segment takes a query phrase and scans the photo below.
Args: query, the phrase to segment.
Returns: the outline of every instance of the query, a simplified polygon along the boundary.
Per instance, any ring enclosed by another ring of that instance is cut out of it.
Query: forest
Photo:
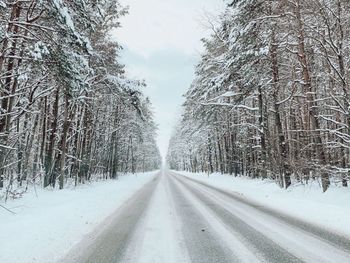
[[[350,43],[350,2],[346,0],[274,0],[270,1],[256,0],[235,0],[230,2],[218,19],[209,23],[212,30],[211,36],[203,39],[205,50],[196,68],[196,76],[186,94],[181,118],[174,131],[170,143],[167,159],[170,169],[212,173],[216,172],[253,178],[268,178],[274,180],[283,188],[288,188],[294,183],[307,183],[311,180],[318,180],[324,192],[333,184],[341,185],[347,188],[350,172],[350,81],[349,77]]]
[[[17,187],[27,188],[32,185],[63,188],[68,184],[75,185],[98,179],[118,178],[119,174],[151,171],[159,168],[161,160],[156,141],[157,126],[154,120],[151,103],[143,92],[147,85],[142,81],[128,78],[119,56],[122,48],[111,34],[120,27],[119,19],[129,11],[116,0],[77,0],[73,1],[59,0],[38,1],[34,0],[1,0],[0,5],[0,189],[6,190],[7,195],[16,194]]]
[[[0,263],[221,263],[301,262],[350,263],[350,0],[0,0]]]

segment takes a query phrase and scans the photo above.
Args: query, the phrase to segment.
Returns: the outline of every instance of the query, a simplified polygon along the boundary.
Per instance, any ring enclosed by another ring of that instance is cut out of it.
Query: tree
[[[349,55],[346,26],[350,22],[348,14],[350,6],[345,0],[325,1],[315,0],[304,2],[298,0],[288,1],[246,1],[236,0],[230,1],[220,17],[220,24],[213,28],[213,33],[210,38],[204,40],[205,50],[197,67],[196,76],[186,96],[183,116],[171,140],[168,155],[168,162],[173,169],[186,169],[195,172],[199,171],[212,172],[212,170],[230,174],[274,179],[282,187],[287,188],[295,181],[307,183],[310,179],[320,179],[323,191],[327,190],[331,182],[341,182],[343,186],[347,186],[349,171],[349,125],[348,72],[344,66]],[[203,165],[197,164],[206,160]],[[195,142],[190,148],[190,142]]]
[[[137,80],[132,80],[127,77],[119,60],[120,45],[111,39],[110,32],[119,27],[119,18],[127,13],[127,9],[121,6],[117,0],[90,1],[68,1],[60,0],[40,1],[14,1],[0,2],[0,133],[0,188],[6,187],[10,193],[12,187],[32,184],[40,183],[45,187],[64,187],[66,182],[72,180],[76,185],[97,178],[118,178],[118,173],[146,171],[158,168],[160,164],[160,155],[155,141],[156,129],[151,111],[151,104],[141,92],[145,84]],[[124,160],[124,156],[131,147],[134,157]],[[129,139],[136,140],[129,146]],[[145,157],[140,160],[141,152]],[[126,129],[130,134],[125,133]]]

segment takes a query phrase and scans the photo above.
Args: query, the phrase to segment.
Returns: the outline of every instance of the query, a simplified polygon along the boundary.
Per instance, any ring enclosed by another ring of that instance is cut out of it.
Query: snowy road
[[[237,194],[221,190],[171,172],[164,172],[144,187],[108,220],[93,238],[87,240],[72,252],[64,261],[100,263],[110,262],[151,263],[175,263],[186,262],[203,263],[226,262],[337,262],[350,262],[350,240],[261,206],[257,205]]]

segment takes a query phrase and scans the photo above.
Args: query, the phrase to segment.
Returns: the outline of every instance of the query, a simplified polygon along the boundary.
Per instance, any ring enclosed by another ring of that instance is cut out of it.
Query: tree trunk
[[[287,146],[285,137],[283,131],[282,123],[280,113],[280,105],[278,104],[279,92],[280,87],[279,86],[279,72],[277,52],[277,45],[275,37],[275,33],[273,31],[271,42],[271,50],[270,48],[272,67],[272,80],[273,94],[272,94],[274,110],[275,123],[277,131],[279,152],[281,157],[280,168],[280,177],[283,181],[283,186],[287,189],[291,184],[291,173],[288,158]]]
[[[64,188],[65,170],[65,160],[67,149],[67,136],[70,124],[69,117],[69,95],[67,91],[66,90],[64,97],[64,108],[65,106],[64,114],[64,118],[62,135],[60,149],[61,149],[60,160],[60,165],[59,184],[59,188],[62,189]]]
[[[55,98],[53,106],[53,115],[51,127],[51,132],[49,138],[49,144],[47,152],[45,158],[45,170],[44,187],[46,187],[50,185],[53,185],[53,172],[54,152],[54,148],[56,139],[55,139],[58,126],[58,118],[59,102],[59,98],[60,88],[58,85],[56,88]]]
[[[308,62],[305,45],[305,38],[304,25],[301,13],[301,9],[300,0],[296,0],[295,13],[297,20],[298,25],[299,41],[298,45],[299,47],[299,52],[298,56],[302,69],[303,84],[306,95],[308,101],[309,111],[309,115],[311,123],[311,129],[315,133],[314,138],[316,146],[316,151],[321,164],[321,165],[325,166],[327,164],[326,157],[321,136],[319,120],[317,116],[316,107],[317,109],[316,99],[312,88],[310,72]],[[329,174],[325,171],[321,171],[321,176],[322,186],[324,193],[329,187],[330,183]]]

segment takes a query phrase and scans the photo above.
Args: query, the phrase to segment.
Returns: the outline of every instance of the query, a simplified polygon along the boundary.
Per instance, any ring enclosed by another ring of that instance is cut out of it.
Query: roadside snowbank
[[[24,262],[28,263],[33,262],[55,262],[65,255],[72,247],[78,243],[107,217],[111,214],[138,190],[144,185],[153,179],[157,172],[151,172],[143,174],[122,176],[116,181],[107,181],[89,184],[72,189],[67,189],[60,191],[54,191],[38,189],[37,196],[34,191],[26,194],[20,199],[8,201],[6,204],[0,203],[16,213],[14,216],[4,209],[0,207],[0,224],[1,228],[0,235],[0,262],[13,263]]]
[[[322,190],[317,182],[312,182],[307,185],[295,185],[286,190],[280,188],[273,182],[267,180],[263,181],[240,177],[236,177],[218,174],[211,174],[208,178],[208,175],[204,173],[195,174],[186,172],[175,172],[183,175],[203,182],[218,188],[234,192],[263,205],[277,210],[303,220],[328,229],[342,235],[350,236],[350,189],[341,187],[332,186],[326,193],[322,193]]]

